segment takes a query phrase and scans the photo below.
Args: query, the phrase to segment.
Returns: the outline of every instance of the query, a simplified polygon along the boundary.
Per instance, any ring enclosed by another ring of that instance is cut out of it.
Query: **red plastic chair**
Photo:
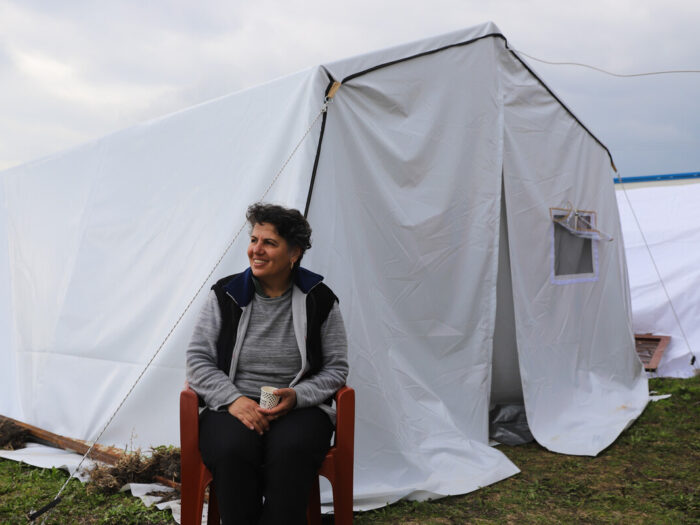
[[[199,400],[197,394],[186,384],[180,395],[181,476],[181,525],[200,525],[203,507],[205,488],[210,485],[208,516],[207,525],[219,525],[220,520],[216,498],[212,483],[212,475],[203,463],[199,449],[199,416],[198,412]],[[319,471],[319,475],[326,477],[332,485],[334,512],[334,524],[339,525],[350,525],[353,521],[353,485],[355,396],[353,388],[343,386],[335,395],[337,415],[337,422],[334,443],[327,454]],[[319,482],[317,478],[310,494],[307,510],[307,520],[310,525],[321,525]]]

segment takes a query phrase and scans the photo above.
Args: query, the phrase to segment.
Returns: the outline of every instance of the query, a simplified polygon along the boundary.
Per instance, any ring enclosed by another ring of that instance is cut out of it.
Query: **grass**
[[[551,524],[570,523],[671,524],[700,523],[700,377],[685,380],[657,379],[650,380],[650,389],[672,394],[671,398],[650,404],[640,418],[612,445],[595,458],[553,454],[536,444],[499,448],[522,470],[520,474],[470,494],[426,502],[401,502],[373,511],[355,514],[355,523],[359,525],[374,524]],[[111,495],[89,494],[79,482],[72,480],[64,494],[64,499],[46,523],[65,524],[160,524],[173,523],[168,511],[145,508],[139,500],[124,494]],[[25,515],[30,508],[38,508],[51,500],[67,476],[63,471],[39,469],[0,459],[0,523],[26,523]]]
[[[174,523],[169,511],[160,511],[154,508],[146,508],[139,499],[132,497],[129,492],[110,495],[98,493],[88,494],[84,485],[73,478],[63,493],[61,503],[54,509],[46,523],[55,524],[169,524]],[[36,510],[50,502],[68,477],[65,471],[57,469],[42,469],[3,459],[0,462],[0,524],[28,524],[26,516],[30,510]],[[41,522],[42,516],[36,523]]]

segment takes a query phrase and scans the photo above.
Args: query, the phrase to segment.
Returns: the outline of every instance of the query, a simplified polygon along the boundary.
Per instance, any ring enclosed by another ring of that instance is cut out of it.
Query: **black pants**
[[[244,524],[305,524],[307,503],[312,483],[329,448],[333,427],[327,414],[317,407],[293,410],[279,419],[271,422],[269,431],[261,436],[243,425],[239,420],[228,413],[205,410],[200,417],[200,449],[204,463],[212,473],[223,525]]]

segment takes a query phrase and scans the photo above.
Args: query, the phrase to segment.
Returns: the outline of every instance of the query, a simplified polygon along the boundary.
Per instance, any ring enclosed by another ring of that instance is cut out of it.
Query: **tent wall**
[[[0,363],[0,400],[2,400],[2,408],[15,414],[22,415],[18,389],[18,385],[21,381],[16,368],[15,355],[9,351],[12,347],[13,320],[12,316],[10,288],[10,268],[8,252],[7,209],[4,188],[0,177],[0,290],[3,290],[0,294]]]
[[[374,71],[343,84],[329,112],[314,195],[309,215],[317,247],[333,247],[309,252],[309,262],[326,274],[339,296],[350,339],[350,383],[357,388],[357,444],[359,450],[355,501],[370,507],[402,497],[423,497],[466,492],[518,471],[499,451],[488,447],[488,405],[495,312],[500,213],[502,129],[500,125],[495,41],[487,38],[465,48],[455,48]]]
[[[700,183],[692,182],[681,184],[669,184],[657,183],[648,187],[638,187],[626,188],[626,195],[618,185],[617,198],[619,203],[630,276],[632,304],[635,313],[633,326],[636,333],[652,333],[670,335],[671,341],[657,371],[661,376],[691,377],[700,367],[700,305],[700,222]],[[653,263],[657,266],[672,301],[681,325],[674,314]],[[684,337],[695,352],[695,365],[691,364],[693,355]],[[648,248],[640,231],[641,226]],[[649,249],[653,255],[654,263],[649,254]]]
[[[92,440],[111,415],[245,221],[245,207],[260,198],[320,108],[327,79],[321,70],[314,69],[112,135],[64,154],[6,172],[2,178],[7,206],[11,304],[16,339],[10,348],[3,348],[3,363],[16,361],[19,381],[16,387],[22,410],[3,405],[0,412],[62,435]],[[184,353],[198,309],[206,295],[206,287],[106,433],[103,443],[144,447],[177,442],[177,397],[184,381]],[[266,198],[303,208],[319,132],[316,127]],[[210,281],[246,266],[247,234],[245,230]]]
[[[575,454],[596,454],[606,447],[641,413],[647,402],[647,381],[636,353],[631,329],[629,293],[621,231],[607,152],[550,96],[542,85],[517,62],[502,54],[505,145],[503,162],[517,341],[527,416],[533,434],[539,443],[553,451]],[[575,282],[552,282],[553,228],[549,207],[565,207],[571,202],[576,209],[595,211],[599,229],[612,235],[613,242],[595,241],[594,253],[597,276]]]

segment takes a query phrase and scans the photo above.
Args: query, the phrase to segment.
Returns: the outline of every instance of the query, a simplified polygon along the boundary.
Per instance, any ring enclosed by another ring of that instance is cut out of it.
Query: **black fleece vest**
[[[307,324],[306,345],[307,362],[310,368],[305,377],[318,373],[322,365],[322,358],[321,327],[326,320],[333,305],[338,299],[328,286],[321,282],[312,288],[306,296]],[[217,366],[228,375],[230,371],[233,351],[236,342],[237,330],[242,310],[236,303],[224,290],[224,286],[239,274],[234,274],[220,280],[211,287],[217,297],[222,319],[222,323],[217,343]]]

